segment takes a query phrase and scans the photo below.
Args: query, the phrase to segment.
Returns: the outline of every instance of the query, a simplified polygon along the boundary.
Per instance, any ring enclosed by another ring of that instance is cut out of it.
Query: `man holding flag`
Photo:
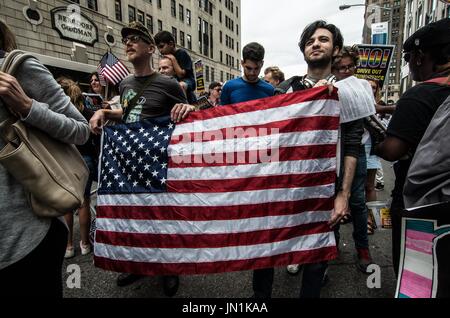
[[[134,68],[134,74],[124,79],[120,85],[120,90],[122,109],[102,109],[96,112],[90,121],[91,130],[96,134],[101,134],[104,123],[108,120],[113,120],[118,121],[122,120],[126,123],[136,122],[144,119],[162,116],[170,114],[172,121],[177,122],[186,117],[188,113],[195,110],[194,106],[187,105],[185,95],[176,80],[161,75],[151,68],[151,62],[152,56],[155,51],[155,43],[153,38],[145,27],[140,22],[131,22],[128,26],[123,28],[121,32],[128,61],[132,63]],[[164,292],[169,296],[174,295],[178,288],[178,276],[163,276]],[[129,284],[137,280],[140,276],[125,273],[120,275],[117,282],[121,286]],[[117,75],[122,71],[114,73]]]

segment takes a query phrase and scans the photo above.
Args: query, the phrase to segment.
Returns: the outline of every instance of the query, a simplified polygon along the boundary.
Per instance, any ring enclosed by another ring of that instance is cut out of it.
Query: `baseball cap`
[[[131,34],[139,34],[149,42],[153,44],[155,43],[153,38],[146,27],[141,23],[137,21],[132,21],[134,22],[130,22],[128,26],[123,28],[122,27],[121,33],[122,37],[125,37]]]
[[[404,42],[403,47],[404,52],[409,52],[415,50],[438,46],[443,45],[450,44],[450,18],[444,18],[444,19],[431,23],[419,29]]]

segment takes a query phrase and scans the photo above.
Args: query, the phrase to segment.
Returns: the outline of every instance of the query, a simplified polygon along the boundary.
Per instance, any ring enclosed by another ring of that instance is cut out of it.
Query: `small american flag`
[[[98,74],[111,83],[115,85],[119,83],[130,74],[128,70],[124,64],[115,56],[111,52],[107,52],[102,58],[97,68]]]
[[[323,261],[335,258],[337,253],[334,234],[327,224],[334,205],[336,169],[336,152],[339,122],[339,104],[336,93],[328,97],[327,87],[289,94],[191,113],[186,120],[174,127],[168,118],[151,119],[136,123],[104,127],[97,206],[97,227],[95,249],[95,265],[103,269],[147,275],[218,273]]]

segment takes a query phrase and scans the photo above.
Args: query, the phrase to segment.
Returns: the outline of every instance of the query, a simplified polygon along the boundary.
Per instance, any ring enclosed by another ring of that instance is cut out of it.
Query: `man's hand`
[[[345,215],[347,215],[349,210],[349,206],[348,202],[349,200],[350,194],[347,194],[341,191],[337,195],[334,202],[334,209],[332,212],[331,218],[328,224],[331,228],[335,227]]]
[[[333,84],[329,84],[327,80],[324,79],[320,80],[314,85],[314,88],[318,87],[327,86],[328,86],[328,90],[329,96],[331,96],[333,92],[334,88]]]
[[[27,96],[18,82],[15,77],[3,72],[0,72],[0,96],[4,101],[11,112],[22,117],[27,117],[32,105],[32,99]]]
[[[105,114],[103,109],[99,109],[101,110],[96,111],[89,121],[90,128],[92,132],[93,133],[97,135],[101,134],[105,121]]]
[[[195,111],[195,107],[191,105],[185,104],[177,104],[172,108],[171,115],[171,119],[176,123],[180,122],[182,120],[187,117],[187,116],[190,112]]]

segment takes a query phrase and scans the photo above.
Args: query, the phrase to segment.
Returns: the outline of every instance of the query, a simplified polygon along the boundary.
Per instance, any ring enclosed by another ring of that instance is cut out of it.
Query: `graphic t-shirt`
[[[126,120],[127,123],[139,121],[146,118],[156,117],[165,115],[169,115],[171,110],[176,103],[187,103],[187,101],[183,91],[176,80],[156,72],[149,76],[139,77],[132,75],[123,80],[120,85],[121,104],[125,112],[130,102],[142,88],[150,78],[150,84],[145,88],[134,107],[133,107]]]

